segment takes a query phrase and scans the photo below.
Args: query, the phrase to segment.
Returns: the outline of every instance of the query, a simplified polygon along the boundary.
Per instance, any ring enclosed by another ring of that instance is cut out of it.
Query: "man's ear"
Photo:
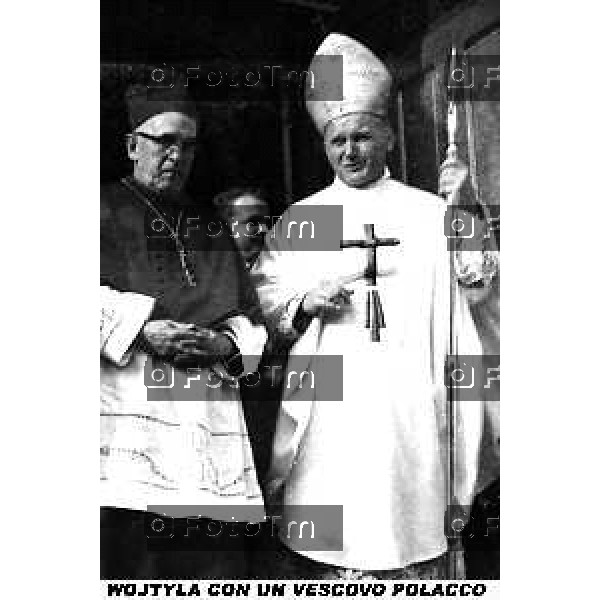
[[[138,152],[137,135],[129,133],[125,135],[126,150],[129,158],[134,161],[138,159]]]

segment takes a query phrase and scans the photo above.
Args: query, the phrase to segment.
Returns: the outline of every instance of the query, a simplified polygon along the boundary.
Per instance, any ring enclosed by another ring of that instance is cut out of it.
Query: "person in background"
[[[227,223],[234,241],[244,261],[246,269],[250,270],[256,259],[263,248],[265,235],[270,227],[270,206],[263,191],[255,187],[235,187],[218,194],[213,200],[213,204],[220,217]]]
[[[241,393],[249,435],[251,440],[259,483],[265,493],[267,488],[267,476],[271,458],[273,441],[281,398],[285,371],[290,344],[288,339],[271,332],[258,368],[259,378],[240,379]],[[213,198],[213,204],[220,218],[225,222],[249,272],[253,267],[264,246],[265,239],[274,220],[266,194],[259,187],[232,187]],[[273,569],[277,570],[277,565],[268,565],[278,545],[272,533],[277,530],[278,522],[270,520],[272,516],[280,517],[279,506],[266,506],[269,525],[250,541],[253,552],[249,553],[249,562],[252,576],[262,578]]]
[[[281,388],[289,347],[285,339],[272,334],[266,343],[265,350],[258,369],[260,379],[242,380],[241,391],[249,432],[252,443],[259,482],[264,487],[271,454],[272,443],[277,413],[281,396]],[[272,220],[270,204],[264,191],[259,187],[241,186],[231,188],[217,195],[213,200],[213,205],[222,221],[226,224],[243,260],[247,270],[251,270],[264,246],[265,236],[269,234],[269,230]]]

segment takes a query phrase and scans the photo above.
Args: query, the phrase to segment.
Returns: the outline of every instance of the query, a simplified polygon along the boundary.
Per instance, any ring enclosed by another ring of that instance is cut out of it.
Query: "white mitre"
[[[307,85],[305,95],[307,109],[320,133],[323,134],[326,126],[333,119],[350,114],[364,112],[386,117],[388,108],[388,102],[392,81],[391,75],[381,60],[374,55],[370,50],[359,42],[342,34],[332,33],[324,41],[318,49],[308,69],[314,74],[314,86]],[[343,60],[343,81],[334,65],[335,61],[326,57],[341,56]]]

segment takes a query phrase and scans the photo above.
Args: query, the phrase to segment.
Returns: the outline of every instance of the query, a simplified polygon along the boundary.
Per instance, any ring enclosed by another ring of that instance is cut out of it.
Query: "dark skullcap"
[[[196,104],[189,98],[186,88],[180,82],[176,82],[173,87],[157,88],[150,88],[142,84],[135,84],[128,87],[125,94],[125,101],[127,106],[130,125],[133,131],[140,125],[155,115],[168,112],[179,112],[197,120]]]

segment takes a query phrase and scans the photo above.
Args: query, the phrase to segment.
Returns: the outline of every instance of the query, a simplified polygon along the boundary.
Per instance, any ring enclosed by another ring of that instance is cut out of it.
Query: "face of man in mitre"
[[[127,148],[129,158],[134,161],[134,178],[143,185],[159,193],[176,193],[182,190],[189,176],[194,158],[196,143],[196,123],[194,119],[182,113],[174,112],[169,112],[156,115],[145,121],[128,137]]]
[[[327,157],[337,176],[348,186],[359,188],[374,182],[383,175],[386,164],[387,152],[392,151],[394,140],[391,128],[385,119],[369,113],[356,113],[336,118],[327,125],[324,132],[324,144]]]

